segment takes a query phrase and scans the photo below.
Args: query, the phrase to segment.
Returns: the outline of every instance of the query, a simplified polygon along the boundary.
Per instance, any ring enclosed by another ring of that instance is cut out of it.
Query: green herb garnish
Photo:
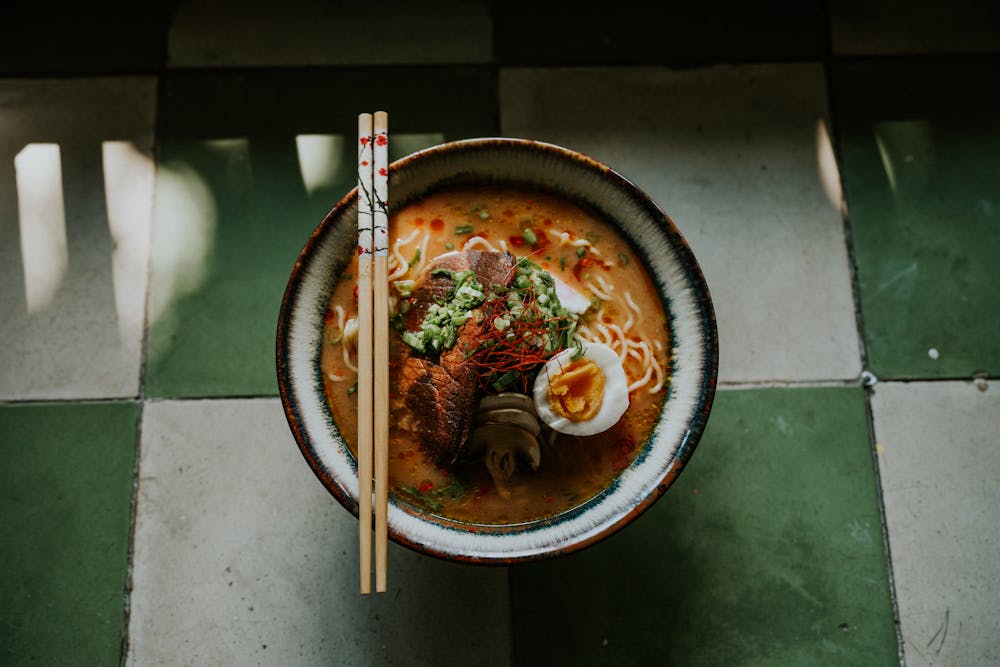
[[[464,355],[480,369],[480,384],[483,390],[489,393],[508,390],[514,387],[523,390],[530,386],[540,367],[555,353],[573,346],[578,317],[564,308],[558,299],[553,276],[531,260],[520,258],[517,262],[513,278],[508,286],[494,286],[482,308],[492,317],[491,324],[480,332],[477,340]]]
[[[454,233],[457,235],[461,235],[470,234],[473,230],[473,225],[461,225],[455,227]]]
[[[401,296],[406,297],[411,295],[415,285],[415,280],[398,280],[393,283],[394,288]]]
[[[486,297],[483,286],[476,279],[471,269],[457,272],[442,268],[431,270],[431,276],[447,276],[454,283],[445,298],[430,305],[417,331],[404,331],[401,336],[403,341],[418,351],[426,353],[433,352],[438,353],[453,346],[457,340],[459,327],[472,317],[474,309],[481,305]]]
[[[453,478],[452,482],[445,486],[432,487],[425,491],[406,485],[395,487],[395,492],[411,503],[433,511],[440,511],[444,506],[443,501],[452,500],[463,496],[467,490],[466,485],[460,480]]]

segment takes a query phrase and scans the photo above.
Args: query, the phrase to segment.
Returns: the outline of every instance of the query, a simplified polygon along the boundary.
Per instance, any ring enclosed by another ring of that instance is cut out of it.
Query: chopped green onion
[[[415,281],[413,280],[398,280],[393,283],[394,288],[400,295],[406,297],[411,295],[414,289]]]
[[[450,241],[445,243],[444,247],[448,250],[453,250],[454,248],[454,244]]]
[[[623,266],[628,265],[630,261],[628,256],[623,253],[619,253],[618,256],[619,264]]]
[[[538,241],[538,239],[536,235],[531,228],[527,228],[522,232],[522,236],[525,241],[526,242],[531,245],[535,245]]]
[[[490,217],[487,211],[483,210],[479,212],[479,215],[480,219],[486,220]]]
[[[516,381],[521,374],[517,371],[509,371],[498,378],[491,383],[491,387],[497,391],[501,391],[508,387]]]
[[[350,386],[347,391],[348,395],[349,396],[350,396],[356,393],[358,389],[358,383],[356,382]]]
[[[404,331],[401,336],[403,341],[415,349],[422,352],[432,351],[436,352],[452,347],[457,340],[457,329],[471,318],[475,309],[479,307],[485,298],[485,293],[482,286],[476,279],[472,270],[454,271],[444,268],[438,268],[431,271],[432,276],[444,275],[449,277],[454,284],[444,299],[438,299],[428,308],[418,331]]]
[[[564,256],[560,258],[560,270],[565,271],[567,261],[565,256]]]
[[[586,256],[587,252],[585,247],[581,246],[582,247],[578,247],[576,251],[576,255],[580,258],[582,258]]]
[[[416,264],[420,260],[421,254],[421,250],[418,246],[413,256],[409,262],[409,265],[412,266]]]
[[[457,235],[462,235],[471,233],[473,230],[473,225],[461,225],[455,227],[454,233]]]

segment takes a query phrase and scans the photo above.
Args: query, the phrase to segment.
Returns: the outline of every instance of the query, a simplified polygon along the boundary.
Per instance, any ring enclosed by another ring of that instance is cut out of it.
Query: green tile
[[[682,476],[659,502],[624,531],[584,551],[555,560],[515,568],[511,571],[515,652],[518,665],[570,664],[771,665],[898,665],[896,638],[863,394],[856,388],[798,388],[723,391],[718,394],[706,434]]]
[[[997,87],[996,60],[839,65],[835,70],[835,86],[846,197],[850,217],[870,369],[881,378],[960,377],[984,370],[995,374],[1000,368],[1000,302],[996,299],[1000,281],[1000,168],[1000,93]]]
[[[50,3],[15,2],[14,6],[5,9],[4,18],[0,23],[0,74],[85,73],[111,72],[118,73],[155,72],[161,68],[165,59],[168,19],[173,0],[158,0],[128,3],[100,1],[74,4],[60,3],[53,7]]]
[[[164,76],[159,119],[158,175],[153,237],[147,391],[152,396],[275,395],[274,338],[280,300],[295,260],[311,231],[355,183],[355,144],[357,113],[382,109],[390,112],[390,159],[442,141],[497,133],[495,80],[488,68],[408,68],[404,69],[283,70],[206,73],[175,73]],[[315,169],[300,166],[298,146],[307,144],[327,152],[331,159]]]
[[[597,3],[574,3],[571,9],[564,3],[541,3],[530,0],[515,0],[494,4],[494,43],[498,61],[505,65],[640,64],[746,61],[819,60],[827,53],[826,4],[815,0],[796,3],[749,3],[732,0],[704,3],[666,3],[653,0],[618,0],[613,8]]]
[[[0,663],[118,665],[121,642],[137,411],[136,403],[102,403],[98,404],[41,404],[0,406],[0,446],[3,464],[0,468],[0,563],[4,563],[0,575]]]

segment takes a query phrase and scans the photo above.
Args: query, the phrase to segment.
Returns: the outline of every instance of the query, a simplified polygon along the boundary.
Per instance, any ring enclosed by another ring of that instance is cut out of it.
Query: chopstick
[[[367,112],[359,115],[358,126],[358,327],[358,449],[360,594],[370,594],[371,584],[372,478],[373,456],[373,287],[372,278],[373,228],[373,116]]]
[[[388,376],[388,137],[388,117],[386,112],[379,111],[374,114],[374,219],[373,223],[374,251],[374,337],[374,428],[376,592],[386,592],[387,561],[388,401],[389,397]]]
[[[358,393],[358,449],[360,592],[367,595],[371,590],[372,472],[374,466],[376,592],[386,592],[387,566],[388,388],[388,120],[386,111],[373,114],[363,113],[359,115],[358,170],[358,298],[359,302]]]

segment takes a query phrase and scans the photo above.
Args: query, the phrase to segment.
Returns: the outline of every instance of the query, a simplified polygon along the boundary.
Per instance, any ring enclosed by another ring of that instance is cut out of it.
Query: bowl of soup
[[[668,490],[696,448],[711,411],[718,371],[718,338],[710,292],[690,246],[668,214],[637,186],[608,166],[569,148],[523,139],[487,138],[450,142],[415,153],[390,164],[389,265],[390,336],[389,539],[423,553],[460,562],[509,564],[571,553],[612,535],[641,515]],[[350,513],[358,514],[357,421],[357,189],[337,203],[307,240],[290,276],[280,311],[277,336],[277,371],[282,404],[300,452],[321,483]]]

